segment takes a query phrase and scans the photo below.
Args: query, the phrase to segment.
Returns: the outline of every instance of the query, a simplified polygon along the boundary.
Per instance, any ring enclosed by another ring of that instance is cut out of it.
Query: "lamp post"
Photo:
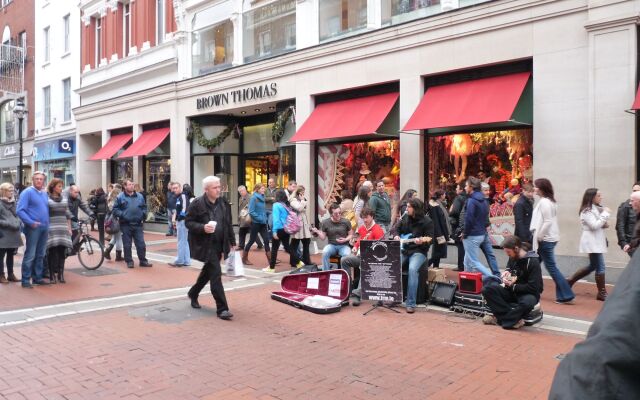
[[[16,102],[13,111],[14,115],[17,117],[18,121],[19,150],[19,161],[17,174],[18,182],[22,187],[23,181],[23,134],[22,130],[23,120],[27,112],[22,98],[16,99]]]

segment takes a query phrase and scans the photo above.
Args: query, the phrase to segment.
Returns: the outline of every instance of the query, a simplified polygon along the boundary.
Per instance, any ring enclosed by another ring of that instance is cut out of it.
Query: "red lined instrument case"
[[[283,276],[281,282],[281,290],[272,292],[271,298],[289,305],[319,314],[325,314],[337,312],[341,310],[342,304],[348,301],[349,291],[351,284],[349,275],[343,270],[338,270],[322,271],[289,275]]]

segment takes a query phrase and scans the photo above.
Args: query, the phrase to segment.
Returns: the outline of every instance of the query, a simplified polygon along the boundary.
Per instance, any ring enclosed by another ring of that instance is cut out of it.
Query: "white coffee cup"
[[[212,221],[214,220],[210,221],[207,224],[207,225],[212,226],[214,230],[215,230],[215,229],[217,225],[217,221]]]

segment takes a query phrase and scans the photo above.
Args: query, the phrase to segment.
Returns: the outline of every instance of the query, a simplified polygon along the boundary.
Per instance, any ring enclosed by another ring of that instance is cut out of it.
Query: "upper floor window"
[[[71,85],[70,78],[62,80],[63,92],[63,121],[71,121]]]
[[[424,17],[438,13],[442,11],[440,4],[440,0],[383,0],[383,12],[382,14],[383,24],[394,24]]]
[[[63,44],[64,54],[69,53],[70,51],[70,16],[68,13],[67,15],[63,17]]]
[[[127,3],[123,5],[123,25],[122,23],[123,30],[122,34],[123,40],[123,57],[126,57],[129,53],[131,45],[131,20],[130,5],[131,4]]]
[[[43,88],[43,125],[43,126],[48,128],[51,124],[51,96],[50,85]]]
[[[50,38],[49,34],[51,28],[47,27],[43,29],[43,43],[44,57],[44,61],[45,63],[50,61]]]
[[[243,16],[244,40],[243,46],[245,62],[253,61],[260,58],[267,57],[295,50],[296,44],[295,28],[296,20],[296,0],[279,0],[262,7],[246,12]]]
[[[165,0],[156,0],[156,34],[157,39],[156,44],[160,44],[164,42],[165,32]]]
[[[215,25],[194,32],[192,36],[192,74],[196,76],[204,74],[230,66],[233,60],[233,48],[234,42],[233,29],[233,25],[230,20],[226,20]]]
[[[367,0],[322,0],[319,5],[319,18],[320,40],[326,40],[365,28],[367,24]]]
[[[18,46],[19,46],[24,49],[28,48],[27,47],[27,35],[26,31],[23,31],[19,33],[18,38]]]
[[[102,22],[100,17],[94,19],[95,21],[95,47],[94,45],[95,53],[94,57],[95,59],[95,66],[98,67],[100,63],[102,50],[101,44],[102,40],[101,41],[102,31]]]
[[[14,115],[13,111],[15,104],[15,100],[10,100],[0,105],[0,143],[9,142],[14,141],[18,139],[16,133],[14,119]]]

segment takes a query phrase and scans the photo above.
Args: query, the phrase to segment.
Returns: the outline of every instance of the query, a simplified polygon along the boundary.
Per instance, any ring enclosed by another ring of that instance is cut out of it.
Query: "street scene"
[[[639,297],[640,195],[639,0],[82,0],[0,0],[0,399],[469,399],[640,399]]]

